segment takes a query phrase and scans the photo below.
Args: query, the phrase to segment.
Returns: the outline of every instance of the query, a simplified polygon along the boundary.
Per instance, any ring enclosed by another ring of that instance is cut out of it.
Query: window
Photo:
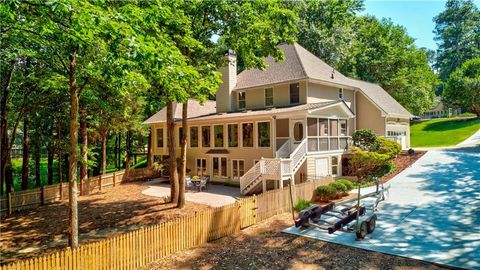
[[[347,121],[345,120],[340,120],[340,135],[342,136],[346,136],[347,134]]]
[[[226,157],[213,157],[213,176],[222,177],[227,177],[227,162]]]
[[[238,124],[229,124],[228,127],[228,147],[238,147]]]
[[[237,180],[240,179],[241,175],[242,177],[244,173],[244,160],[232,160],[232,178]]]
[[[265,91],[265,105],[266,107],[270,107],[273,106],[273,88],[266,88]]]
[[[163,128],[159,128],[157,129],[156,130],[156,136],[157,144],[157,148],[163,148],[164,146],[164,139]]]
[[[238,92],[238,110],[242,110],[245,109],[246,105],[246,96],[245,92]]]
[[[290,84],[290,104],[295,104],[299,103],[299,83],[293,83],[295,84]]]
[[[181,146],[182,144],[183,128],[181,127],[179,127],[178,132],[178,145]]]
[[[338,98],[341,100],[345,99],[344,98],[343,92],[343,88],[340,88],[338,92]]]
[[[198,147],[198,127],[190,127],[190,147]]]
[[[338,175],[338,157],[331,157],[331,165],[332,175]]]
[[[242,126],[242,141],[243,147],[253,147],[253,123],[243,123]]]
[[[210,147],[210,126],[202,126],[202,147]]]
[[[303,138],[304,137],[303,124],[302,122],[296,122],[294,125],[294,140],[297,141],[301,141]]]
[[[201,176],[206,176],[207,174],[207,172],[206,159],[196,159],[196,175]]]
[[[224,134],[223,129],[224,131],[224,126],[222,125],[214,125],[214,146],[217,147],[224,147]]]
[[[326,119],[321,119],[320,121],[319,119],[320,129],[320,136],[328,136],[328,120]]]
[[[258,147],[270,147],[270,122],[259,122],[257,126]]]

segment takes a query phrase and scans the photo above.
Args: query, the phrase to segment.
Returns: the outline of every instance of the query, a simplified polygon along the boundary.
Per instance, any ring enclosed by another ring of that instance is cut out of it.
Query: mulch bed
[[[85,243],[114,235],[143,226],[156,224],[160,222],[191,214],[209,208],[208,206],[187,202],[184,209],[176,209],[174,205],[166,203],[160,198],[143,195],[141,191],[149,187],[138,183],[128,183],[88,196],[82,196],[78,198],[80,244]],[[67,246],[68,208],[68,201],[40,207],[35,209],[14,214],[1,220],[0,225],[0,248],[1,252],[0,263],[5,263],[34,256],[47,252],[52,252]]]
[[[152,263],[140,269],[146,270],[161,269],[303,269],[408,269],[442,269],[441,267],[421,261],[353,248],[283,233],[280,231],[293,224],[290,214],[282,214],[274,217],[244,230],[234,235],[226,237],[190,250],[179,252]]]

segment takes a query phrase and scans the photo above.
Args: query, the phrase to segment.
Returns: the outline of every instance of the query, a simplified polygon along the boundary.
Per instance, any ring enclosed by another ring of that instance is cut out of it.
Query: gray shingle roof
[[[342,74],[308,51],[296,43],[292,45],[285,44],[278,46],[284,51],[286,59],[282,62],[275,62],[272,56],[265,59],[268,65],[265,70],[253,69],[243,71],[238,75],[235,90],[239,90],[269,85],[285,82],[306,79],[312,79],[340,85],[353,87],[359,89],[386,114],[389,115],[412,117],[412,115],[383,89],[379,85],[350,78]]]
[[[208,115],[216,112],[216,101],[206,100],[203,104],[196,100],[190,99],[188,106],[188,114],[189,118],[193,118],[204,115]],[[155,123],[166,122],[166,106],[164,108],[152,116],[143,123],[145,124],[150,124]],[[173,103],[173,107],[174,113],[174,117],[175,121],[182,119],[182,104]]]

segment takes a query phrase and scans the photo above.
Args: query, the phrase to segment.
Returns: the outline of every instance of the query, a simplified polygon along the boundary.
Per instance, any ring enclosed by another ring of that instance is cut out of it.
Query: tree
[[[292,4],[296,5],[300,19],[299,24],[298,42],[304,47],[330,65],[336,68],[347,59],[351,49],[353,40],[355,39],[355,21],[357,18],[356,13],[363,11],[363,0],[337,0],[329,1],[313,0],[311,1],[292,1]]]
[[[459,106],[464,110],[474,112],[480,119],[480,57],[466,61],[462,66],[451,73],[446,83],[446,87],[443,95],[443,99],[446,104],[450,106]]]
[[[446,81],[451,73],[462,65],[466,61],[480,56],[480,12],[472,0],[448,0],[445,5],[445,10],[432,19],[435,23],[435,39],[438,43],[437,57],[436,66],[439,70],[440,77],[442,81]]]

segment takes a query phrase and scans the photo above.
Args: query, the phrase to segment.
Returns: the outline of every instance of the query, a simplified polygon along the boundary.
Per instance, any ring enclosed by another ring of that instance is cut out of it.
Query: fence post
[[[8,211],[9,215],[11,215],[13,211],[12,210],[13,206],[12,205],[12,195],[13,197],[12,193],[14,192],[9,192],[8,195]]]
[[[100,174],[99,177],[99,191],[103,190],[102,189],[102,174]]]
[[[116,184],[115,182],[116,178],[115,180],[116,177],[116,173],[114,172],[113,172],[113,186],[114,188]]]
[[[41,195],[41,205],[44,205],[45,203],[45,197],[44,190],[44,186],[42,186],[40,187]]]

